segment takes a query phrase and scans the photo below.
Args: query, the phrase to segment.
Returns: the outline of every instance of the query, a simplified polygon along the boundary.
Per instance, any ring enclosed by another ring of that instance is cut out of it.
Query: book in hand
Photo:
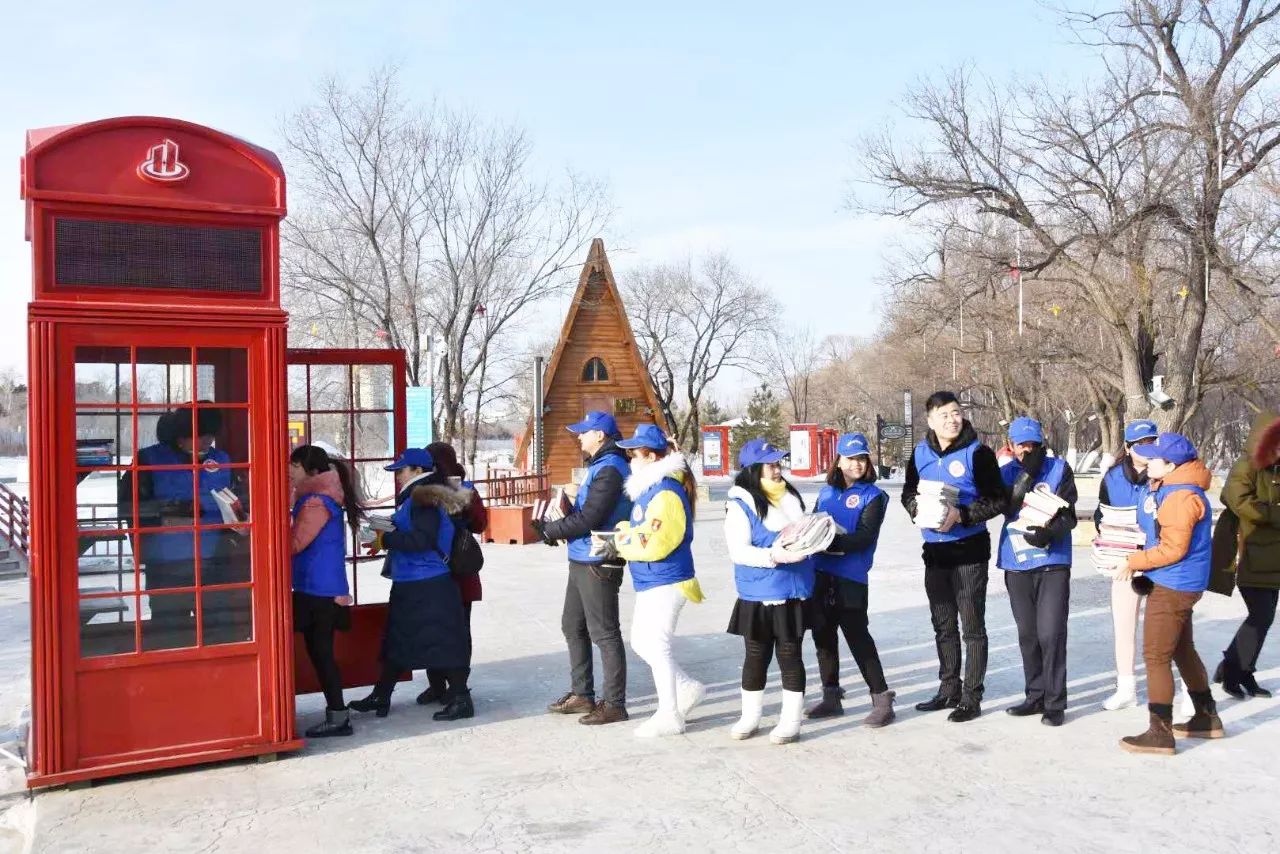
[[[1068,502],[1055,494],[1047,484],[1040,483],[1027,493],[1017,517],[1009,523],[1009,531],[1017,533],[1027,534],[1034,527],[1044,527],[1061,509],[1069,507]]]
[[[1100,574],[1114,579],[1120,566],[1124,565],[1130,555],[1144,549],[1146,545],[1146,536],[1137,523],[1137,507],[1118,507],[1102,504],[1099,508],[1101,516],[1098,535],[1093,542],[1092,561],[1095,568]],[[1134,575],[1143,575],[1140,571]]]
[[[535,501],[532,511],[532,518],[548,522],[559,520],[572,512],[573,506],[565,487],[555,487],[550,498]]]
[[[785,551],[805,556],[825,551],[831,544],[837,532],[837,526],[832,517],[824,512],[806,515],[784,527],[774,543]]]
[[[236,525],[245,523],[249,520],[242,503],[237,495],[229,487],[216,490],[211,490],[210,494],[214,498],[219,510],[223,524]]]
[[[955,486],[938,481],[928,480],[920,480],[916,500],[917,509],[914,522],[917,527],[927,529],[937,529],[944,524],[951,508],[955,507],[959,498],[959,491]]]
[[[389,516],[374,514],[367,514],[360,530],[360,543],[365,544],[372,543],[377,533],[385,533],[395,530],[395,524]]]

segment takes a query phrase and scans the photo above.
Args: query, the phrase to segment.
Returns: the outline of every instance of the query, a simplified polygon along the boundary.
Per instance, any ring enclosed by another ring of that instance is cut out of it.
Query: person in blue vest
[[[964,418],[958,399],[952,392],[937,391],[926,400],[928,431],[909,459],[901,500],[912,519],[916,521],[921,483],[953,488],[959,495],[941,523],[934,529],[922,529],[925,584],[939,661],[939,688],[934,697],[915,706],[918,711],[952,710],[947,720],[964,723],[980,716],[988,654],[985,613],[991,544],[986,522],[1004,513],[1007,495],[994,451],[981,443],[972,425]],[[961,679],[961,623],[965,650],[964,675]]]
[[[222,540],[228,533],[223,529],[206,530],[199,535],[199,549],[194,526],[197,516],[202,524],[220,525],[223,521],[219,505],[212,492],[234,486],[229,455],[215,444],[223,420],[218,409],[186,406],[166,412],[156,422],[156,443],[138,450],[136,527],[174,530],[139,535],[139,554],[143,567],[145,590],[160,592],[175,588],[192,588],[196,583],[195,559],[198,550],[201,563],[201,580],[206,584],[219,583],[219,562],[224,559]],[[196,593],[188,592],[149,596],[150,620],[143,633],[145,647],[156,649],[196,645]],[[118,497],[121,515],[127,522],[132,515],[133,473],[128,471],[120,481]],[[181,466],[185,468],[145,469],[151,466]],[[206,614],[206,630],[211,621]]]
[[[792,553],[774,544],[783,528],[805,516],[805,504],[795,487],[784,479],[780,462],[790,455],[762,437],[748,440],[739,451],[739,469],[727,499],[724,531],[738,596],[726,631],[744,638],[744,660],[741,676],[741,717],[731,730],[730,737],[740,740],[755,735],[762,717],[767,670],[776,653],[784,697],[778,722],[770,734],[771,743],[784,744],[798,740],[802,721],[806,675],[802,655],[803,635],[814,619],[809,612],[815,581],[814,559]]]
[[[869,625],[868,575],[871,569],[888,500],[887,494],[875,485],[876,476],[866,437],[861,432],[842,435],[836,445],[837,455],[815,505],[815,511],[828,513],[845,532],[837,535],[828,552],[815,556],[816,576],[813,601],[822,618],[813,633],[823,691],[823,699],[805,712],[809,719],[843,715],[842,692],[839,682],[839,632],[843,633],[871,695],[872,709],[863,722],[868,727],[880,727],[894,721],[894,692],[889,689]]]
[[[570,653],[571,689],[547,708],[551,714],[580,714],[579,722],[586,725],[601,725],[629,720],[626,704],[626,658],[619,617],[619,592],[624,572],[622,558],[592,553],[592,531],[608,531],[631,516],[631,503],[623,488],[631,469],[624,450],[616,444],[622,438],[612,414],[593,410],[581,421],[567,428],[576,435],[587,462],[587,473],[578,488],[572,511],[562,518],[546,523],[538,521],[533,525],[546,543],[553,545],[562,540],[568,541],[569,574],[562,614],[562,629]],[[592,644],[600,649],[603,672],[603,698],[596,702],[592,653]]]
[[[634,731],[639,738],[682,734],[688,714],[705,695],[705,687],[679,667],[672,654],[672,640],[681,610],[687,601],[700,602],[703,597],[696,577],[692,550],[697,493],[695,480],[683,455],[672,448],[665,433],[655,424],[638,424],[633,437],[616,443],[630,454],[631,472],[625,484],[626,495],[633,503],[630,521],[618,523],[615,536],[603,538],[602,545],[613,548],[627,562],[636,593],[631,630],[632,649],[651,667],[658,701],[657,712]]]
[[[325,721],[306,730],[305,737],[314,738],[352,735],[352,728],[343,695],[342,679],[334,653],[334,632],[350,627],[350,599],[346,566],[346,525],[357,531],[363,514],[352,474],[343,462],[331,458],[325,450],[312,444],[295,447],[290,456],[289,472],[294,498],[291,514],[292,596],[294,631],[300,633],[327,702]]]
[[[1040,714],[1042,724],[1056,727],[1064,723],[1067,698],[1067,626],[1069,609],[1072,548],[1071,530],[1075,529],[1077,492],[1072,468],[1062,459],[1048,456],[1041,425],[1036,419],[1024,416],[1015,418],[1007,430],[1015,458],[1001,468],[1003,480],[1010,493],[1007,517],[1000,536],[997,565],[1005,571],[1005,583],[1018,634],[1025,680],[1025,700],[1005,711],[1016,718]],[[1028,525],[1023,533],[1010,527],[1016,523],[1026,495],[1042,486],[1065,502],[1043,525]]]
[[[1138,504],[1138,521],[1146,536],[1147,548],[1130,556],[1118,573],[1127,578],[1142,571],[1148,592],[1143,628],[1143,654],[1147,672],[1149,724],[1147,732],[1121,739],[1121,747],[1130,752],[1172,755],[1176,748],[1175,737],[1219,738],[1225,735],[1210,688],[1206,670],[1193,642],[1192,611],[1208,586],[1212,556],[1212,510],[1206,491],[1212,477],[1189,440],[1180,434],[1165,432],[1153,443],[1133,449],[1147,460],[1148,481]],[[1194,704],[1194,715],[1184,724],[1172,725],[1174,689],[1171,661],[1176,664]]]
[[[461,594],[452,577],[448,561],[452,551],[454,528],[450,515],[465,511],[469,499],[462,490],[451,487],[445,474],[436,471],[432,456],[425,448],[407,448],[386,470],[394,472],[398,490],[392,522],[395,529],[375,534],[368,550],[372,553],[387,551],[387,566],[392,583],[381,653],[382,672],[370,695],[348,705],[357,712],[373,711],[381,718],[389,713],[391,696],[401,673],[417,669],[438,668],[444,675],[449,701],[432,719],[453,721],[475,715],[468,685],[470,644]]]
[[[1137,684],[1135,672],[1137,631],[1142,600],[1128,579],[1114,578],[1111,587],[1111,600],[1117,680],[1115,692],[1104,701],[1103,708],[1110,711],[1137,706]],[[1155,442],[1159,432],[1156,423],[1145,418],[1127,422],[1124,428],[1125,453],[1103,475],[1099,489],[1099,505],[1094,514],[1095,528],[1100,529],[1102,520],[1102,505],[1126,509],[1136,508],[1140,494],[1147,482],[1146,459],[1132,451],[1135,447]]]

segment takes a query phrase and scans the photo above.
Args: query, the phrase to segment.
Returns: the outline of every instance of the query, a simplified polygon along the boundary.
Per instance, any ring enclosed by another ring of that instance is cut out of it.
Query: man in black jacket
[[[985,522],[1004,513],[1008,497],[994,452],[979,441],[975,430],[964,417],[955,394],[939,390],[925,401],[929,432],[916,447],[908,465],[901,501],[915,522],[919,511],[922,482],[929,482],[931,497],[946,489],[959,496],[949,503],[937,527],[922,528],[925,583],[939,660],[940,687],[934,698],[916,705],[918,711],[953,710],[947,720],[963,723],[980,716],[988,652],[985,610],[991,543]],[[963,624],[965,671],[962,682],[959,623]]]
[[[570,654],[571,690],[547,708],[551,713],[566,714],[585,713],[579,723],[597,725],[628,720],[625,703],[626,661],[619,616],[619,591],[623,576],[623,564],[619,558],[591,554],[591,532],[613,530],[617,523],[630,517],[631,503],[624,494],[624,484],[630,470],[625,452],[615,444],[622,437],[612,416],[603,412],[590,412],[584,420],[567,428],[576,434],[588,462],[587,473],[579,487],[572,512],[561,519],[545,523],[538,521],[533,524],[546,543],[554,546],[559,539],[569,541],[569,576],[562,616],[562,628]],[[600,649],[604,678],[604,697],[600,703],[595,702],[592,643]]]

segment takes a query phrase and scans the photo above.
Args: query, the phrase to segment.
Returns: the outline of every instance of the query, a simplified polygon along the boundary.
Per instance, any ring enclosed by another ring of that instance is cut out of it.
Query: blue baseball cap
[[[614,416],[602,411],[593,411],[586,414],[583,420],[577,423],[569,425],[567,429],[575,434],[579,434],[594,430],[599,430],[607,436],[615,436],[620,434]]]
[[[1178,433],[1166,432],[1160,433],[1155,443],[1134,446],[1132,452],[1148,460],[1155,459],[1164,460],[1176,466],[1196,459],[1198,455],[1194,445],[1184,436]]]
[[[1008,433],[1010,441],[1015,445],[1030,442],[1044,444],[1044,439],[1041,424],[1035,419],[1025,416],[1021,416],[1014,419],[1009,428]]]
[[[633,438],[617,441],[617,446],[624,449],[646,448],[656,450],[662,450],[668,447],[668,440],[666,434],[655,424],[644,423],[637,425]]]
[[[1139,419],[1126,423],[1124,430],[1124,441],[1129,445],[1147,439],[1154,439],[1158,437],[1159,433],[1158,427],[1153,421],[1145,419]]]
[[[848,433],[840,436],[836,448],[838,455],[846,457],[851,457],[863,455],[870,456],[868,441],[865,435],[861,433]]]
[[[408,467],[415,467],[429,471],[434,469],[434,460],[431,454],[427,449],[410,447],[405,449],[393,463],[384,467],[385,471],[396,471]]]
[[[762,437],[748,441],[741,447],[739,455],[739,466],[744,469],[752,465],[758,464],[776,463],[789,456],[789,451],[782,450],[775,447],[766,439]]]

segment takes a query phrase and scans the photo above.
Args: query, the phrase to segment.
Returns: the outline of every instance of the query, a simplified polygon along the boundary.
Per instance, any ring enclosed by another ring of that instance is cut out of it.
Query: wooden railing
[[[549,475],[545,473],[519,473],[499,474],[491,469],[487,478],[474,481],[486,507],[505,505],[523,505],[532,504],[537,500],[549,497]]]
[[[0,483],[0,535],[6,540],[10,547],[18,552],[25,558],[29,558],[29,539],[30,519],[29,500],[18,495],[6,486]]]

